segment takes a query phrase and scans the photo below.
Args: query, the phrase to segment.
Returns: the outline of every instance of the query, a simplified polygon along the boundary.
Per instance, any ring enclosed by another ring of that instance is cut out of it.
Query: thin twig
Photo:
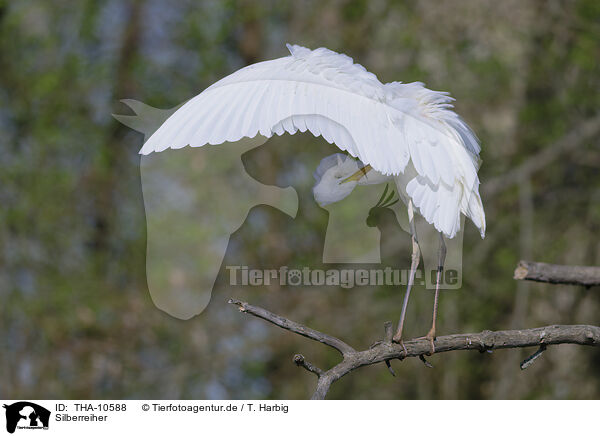
[[[384,324],[384,335],[383,342],[390,344],[392,343],[394,331],[393,330],[393,323],[387,320]],[[391,365],[391,362],[389,358],[388,360],[384,360],[387,368],[391,375],[395,377],[396,375]]]
[[[389,343],[391,343],[393,338],[393,323],[387,320],[384,324],[384,342]]]
[[[356,350],[341,340],[303,325],[282,317],[267,310],[236,299],[230,299],[228,303],[237,305],[242,312],[246,312],[272,323],[282,328],[322,343],[331,347],[337,350],[344,356],[344,355],[356,352]]]
[[[422,361],[425,366],[429,368],[433,368],[433,365],[429,362],[426,360],[425,355],[419,355],[419,359]]]
[[[342,353],[344,359],[339,363],[325,372],[309,364],[302,358],[297,364],[318,375],[317,387],[311,399],[324,399],[332,383],[357,368],[395,359],[403,359],[407,357],[420,357],[431,351],[430,342],[426,339],[415,339],[405,342],[406,353],[401,345],[385,341],[379,342],[370,348],[362,351],[357,351],[339,339],[314,330],[263,309],[238,300],[230,299],[230,303],[238,305],[241,311],[251,314],[285,329],[333,347]],[[437,337],[435,341],[436,354],[452,351],[467,350],[490,351],[496,349],[520,348],[544,345],[571,344],[594,346],[600,346],[600,327],[588,325],[555,325],[523,330],[491,331],[487,330],[479,333],[457,334]]]
[[[319,368],[306,361],[303,355],[299,354],[296,354],[293,359],[294,363],[298,366],[301,366],[310,372],[311,372],[315,374],[319,377],[323,376],[323,371]]]
[[[600,267],[590,266],[576,266],[558,265],[539,262],[533,262],[521,260],[514,272],[514,278],[518,280],[526,280],[556,284],[563,284],[580,285],[588,287],[595,286],[600,286]]]
[[[538,350],[530,356],[521,362],[520,366],[521,370],[525,370],[526,369],[533,364],[535,360],[541,356],[542,354],[547,348],[546,344],[541,344]]]

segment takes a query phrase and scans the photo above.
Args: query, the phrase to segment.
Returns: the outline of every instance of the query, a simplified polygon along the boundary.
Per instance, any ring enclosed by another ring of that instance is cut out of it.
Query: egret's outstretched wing
[[[346,56],[323,48],[312,51],[298,46],[288,46],[293,55],[274,60],[263,62],[246,67],[217,82],[189,101],[161,126],[142,148],[142,154],[190,145],[218,144],[227,141],[236,141],[243,137],[254,137],[257,133],[269,138],[274,134],[304,132],[308,130],[367,162],[384,173],[397,173],[402,171],[409,158],[409,151],[402,134],[391,121],[390,112],[396,111],[386,103],[384,87],[375,76]]]
[[[146,143],[141,150],[142,154],[190,145],[217,144],[259,134],[268,137],[277,134],[303,132],[308,130],[316,136],[320,135],[384,174],[397,174],[403,171],[412,151],[418,156],[420,143],[428,139],[418,132],[423,132],[437,140],[449,136],[445,126],[427,122],[418,114],[414,113],[415,107],[405,104],[371,73],[348,57],[323,48],[313,50],[289,45],[291,56],[255,64],[242,69],[217,82],[189,101],[164,123]],[[423,168],[436,181],[439,177],[452,178],[453,172],[446,156],[440,156],[432,166]]]
[[[313,50],[298,46],[288,46],[291,56],[255,64],[242,69],[220,80],[186,103],[165,122],[142,147],[140,153],[145,154],[166,149],[236,141],[244,137],[281,135],[286,132],[291,134],[308,131],[324,138],[385,175],[402,174],[410,158],[418,174],[436,186],[443,182],[450,186],[460,184],[465,195],[478,187],[477,171],[479,147],[477,139],[465,123],[452,111],[451,98],[445,93],[429,90],[420,83],[404,84],[396,82],[384,84],[373,74],[347,56],[324,48]],[[461,209],[465,212],[469,206],[468,197],[462,196]]]

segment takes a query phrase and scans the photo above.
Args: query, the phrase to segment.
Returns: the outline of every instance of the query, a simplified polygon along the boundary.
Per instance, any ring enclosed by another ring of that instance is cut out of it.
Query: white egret
[[[420,259],[420,248],[417,240],[414,219],[415,205],[426,221],[438,228],[439,224],[441,200],[447,199],[448,193],[439,187],[435,188],[430,192],[422,190],[418,174],[410,161],[407,165],[403,173],[397,176],[387,176],[375,170],[369,165],[365,165],[359,160],[353,159],[340,153],[336,153],[322,159],[314,175],[316,182],[313,188],[313,194],[316,202],[322,206],[340,201],[349,196],[356,186],[365,185],[381,184],[391,182],[396,184],[399,197],[408,208],[409,223],[413,249],[409,279],[403,305],[398,329],[395,337],[397,341],[401,342],[403,326],[410,292],[414,283],[414,278]],[[442,232],[440,231],[440,245],[438,253],[438,268],[436,282],[436,295],[434,299],[434,310],[432,328],[426,337],[432,341],[432,350],[434,350],[433,340],[435,333],[435,325],[440,282],[445,258],[446,250]],[[479,227],[483,238],[485,229],[485,219],[483,208],[475,210],[480,214],[471,215],[468,209],[465,214]],[[382,207],[386,200],[387,186],[375,207]],[[467,195],[480,196],[476,190]],[[387,196],[388,201],[392,200],[393,194]],[[446,236],[453,237],[453,233]]]
[[[400,196],[407,205],[413,248],[410,276],[394,341],[402,343],[402,331],[407,304],[420,256],[414,221],[415,208],[440,234],[440,251],[434,303],[432,327],[427,335],[434,353],[435,327],[439,289],[445,254],[444,236],[452,238],[460,228],[461,212],[470,218],[484,235],[485,217],[478,190],[479,144],[475,134],[453,110],[452,99],[447,93],[429,90],[420,82],[404,84],[400,82],[383,83],[373,74],[347,56],[324,48],[313,50],[296,45],[286,45],[292,55],[247,66],[218,81],[178,109],[144,144],[140,153],[145,154],[190,146],[194,147],[237,141],[244,137],[281,135],[308,131],[347,152],[367,165],[349,177],[338,182],[358,183],[374,169],[378,175],[394,178]]]
[[[354,189],[358,185],[365,185],[378,184],[390,181],[392,177],[383,175],[375,170],[357,180],[350,180],[350,176],[355,174],[360,175],[360,169],[365,166],[359,161],[341,153],[336,153],[322,159],[314,174],[316,182],[313,188],[313,194],[317,203],[322,206],[337,202],[348,196]]]

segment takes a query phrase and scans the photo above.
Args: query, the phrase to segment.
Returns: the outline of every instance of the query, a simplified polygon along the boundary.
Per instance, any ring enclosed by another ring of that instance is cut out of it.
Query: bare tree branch
[[[332,383],[357,368],[395,359],[403,360],[408,357],[422,357],[429,353],[431,348],[428,339],[414,339],[403,343],[406,349],[390,340],[390,325],[386,324],[384,340],[375,344],[367,350],[357,351],[339,339],[317,331],[256,306],[230,298],[229,303],[238,305],[240,310],[265,320],[287,330],[333,347],[342,353],[344,359],[338,364],[328,370],[324,371],[305,361],[303,355],[296,355],[293,362],[318,375],[317,386],[311,399],[324,399]],[[595,346],[600,346],[600,327],[588,325],[554,325],[543,327],[523,330],[491,331],[487,330],[479,333],[456,334],[438,337],[435,341],[436,354],[450,351],[467,350],[477,350],[481,352],[494,349],[519,348],[537,346],[541,349],[522,363],[523,370],[532,363],[549,345],[572,344]]]
[[[306,370],[315,374],[319,377],[321,377],[322,376],[324,372],[319,368],[306,361],[303,355],[299,354],[296,354],[293,360],[296,365],[304,367]]]
[[[521,260],[514,272],[514,278],[517,280],[526,280],[556,284],[567,284],[587,286],[588,287],[600,285],[600,267],[586,266],[574,266],[558,265],[539,262],[533,262]]]
[[[521,362],[520,366],[521,370],[525,370],[526,369],[534,363],[534,361],[538,359],[547,348],[547,344],[541,344],[538,350],[530,356],[523,361]]]
[[[339,351],[343,356],[356,352],[353,348],[341,340],[292,321],[270,312],[262,308],[254,306],[236,299],[230,299],[228,303],[238,305],[240,312],[246,312],[272,323],[282,328],[322,343],[331,347]]]

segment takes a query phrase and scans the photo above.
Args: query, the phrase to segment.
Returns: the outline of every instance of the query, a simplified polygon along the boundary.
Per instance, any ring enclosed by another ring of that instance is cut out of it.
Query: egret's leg
[[[417,239],[416,228],[414,220],[414,207],[411,199],[408,202],[408,213],[412,245],[411,268],[408,280],[407,288],[404,299],[397,331],[393,338],[393,342],[400,343],[403,347],[406,354],[407,352],[402,341],[402,335],[406,312],[407,307],[410,294],[414,281],[414,279],[420,258],[420,250]]]
[[[440,238],[438,265],[436,280],[436,286],[434,299],[433,314],[432,326],[429,332],[425,338],[429,340],[431,344],[431,354],[435,353],[435,348],[434,341],[436,337],[436,322],[438,305],[439,291],[441,281],[442,277],[446,254],[446,246],[444,240],[443,234],[439,233]]]

